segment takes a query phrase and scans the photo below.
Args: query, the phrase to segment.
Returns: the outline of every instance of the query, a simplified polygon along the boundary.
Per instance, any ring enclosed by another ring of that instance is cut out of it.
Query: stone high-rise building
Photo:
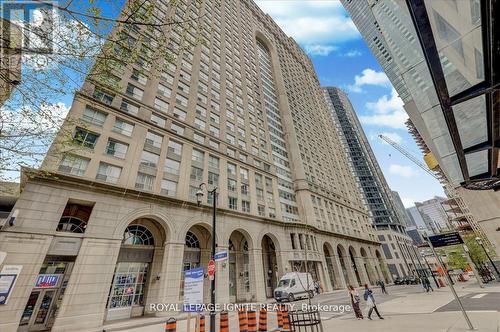
[[[299,46],[250,0],[232,1],[203,1],[200,8],[184,0],[171,12],[166,0],[153,11],[160,20],[169,15],[202,17],[198,23],[208,38],[191,49],[181,47],[190,32],[182,36],[174,29],[168,33],[176,60],[157,73],[142,61],[117,69],[114,78],[121,88],[113,92],[89,79],[76,95],[62,132],[70,132],[74,144],[57,158],[53,152],[47,155],[42,172],[27,170],[22,193],[13,209],[16,216],[14,226],[4,225],[0,233],[0,250],[8,253],[4,264],[23,266],[7,305],[0,305],[0,330],[50,328],[54,330],[109,329],[113,320],[145,315],[172,316],[173,312],[152,312],[149,303],[182,303],[183,295],[183,270],[206,265],[210,258],[212,197],[205,193],[217,186],[217,251],[229,251],[228,261],[216,263],[217,302],[263,301],[271,297],[280,277],[287,272],[306,269],[328,290],[345,288],[347,284],[360,285],[382,279],[390,281],[380,245],[373,229],[310,60]],[[120,33],[127,38],[150,32],[138,27]],[[201,206],[197,206],[195,194],[203,182],[205,194]],[[60,133],[50,151],[58,151],[67,136]],[[205,302],[209,301],[209,279],[205,283]]]
[[[381,242],[390,273],[395,277],[401,277],[415,274],[418,268],[418,257],[411,238],[404,232],[408,222],[404,219],[406,212],[396,204],[394,195],[387,183],[353,107],[346,93],[336,87],[325,87],[324,92],[325,98],[330,109],[331,116],[337,128],[341,134],[341,141],[349,156],[349,163],[357,179],[358,185],[362,191],[366,207]]]

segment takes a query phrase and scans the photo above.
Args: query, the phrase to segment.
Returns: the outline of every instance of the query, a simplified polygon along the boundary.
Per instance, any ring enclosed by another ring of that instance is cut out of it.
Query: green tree
[[[473,234],[471,235],[462,235],[463,240],[469,251],[470,256],[472,260],[475,264],[480,264],[486,262],[488,259],[483,249],[477,242],[475,239],[475,235]]]
[[[468,263],[466,257],[464,257],[465,254],[462,249],[457,251],[452,251],[447,254],[447,264],[449,269],[465,269],[468,265]]]
[[[0,62],[0,88],[6,85],[16,86],[9,98],[0,108],[0,180],[12,180],[17,178],[21,167],[39,167],[56,135],[66,138],[58,142],[57,148],[51,148],[49,153],[57,156],[70,149],[79,149],[72,145],[72,125],[61,127],[68,111],[68,101],[74,93],[80,90],[84,81],[104,86],[107,91],[122,91],[126,88],[120,84],[120,76],[123,68],[140,65],[142,74],[149,77],[160,75],[163,69],[186,57],[192,56],[192,50],[196,45],[208,42],[211,36],[207,32],[206,7],[203,0],[196,0],[189,5],[184,1],[131,0],[60,0],[37,10],[38,18],[50,18],[52,28],[42,33],[35,23],[23,22],[22,18],[10,20],[17,27],[6,32],[7,25],[1,24],[0,43],[0,59],[6,54],[21,57],[21,79],[14,82],[9,67],[5,68]],[[54,47],[49,51],[41,47],[26,47],[21,41],[28,37],[43,46],[50,42]],[[44,4],[45,0],[34,0],[35,3]],[[66,119],[66,124],[78,120]]]

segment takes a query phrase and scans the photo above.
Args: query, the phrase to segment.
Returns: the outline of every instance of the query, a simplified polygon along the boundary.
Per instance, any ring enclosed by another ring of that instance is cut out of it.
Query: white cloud
[[[361,51],[357,50],[350,50],[342,55],[345,57],[351,57],[349,58],[357,57],[361,56],[363,53]]]
[[[415,205],[415,200],[413,198],[407,197],[401,197],[402,202],[405,208],[407,208],[411,207]]]
[[[386,95],[384,95],[374,102],[369,102],[365,104],[367,110],[371,111],[370,115],[366,115],[360,116],[360,120],[363,124],[384,127],[388,127],[396,129],[406,129],[405,122],[407,120],[408,116],[403,108],[403,102],[399,97],[395,89],[392,89],[390,97]]]
[[[397,133],[395,132],[383,132],[379,134],[381,134],[387,137],[393,141],[399,144],[401,144],[403,141],[403,137]],[[389,144],[384,141],[381,141],[385,144]],[[378,136],[377,139],[379,139]]]
[[[306,1],[284,0],[257,0],[256,3],[263,11],[271,16],[287,35],[291,37],[306,49],[319,45],[323,47],[322,53],[325,49],[346,41],[360,38],[359,32],[339,1]],[[322,54],[317,54],[309,53],[315,55],[324,55]]]
[[[315,55],[322,56],[326,56],[330,54],[332,52],[338,48],[332,45],[323,45],[317,44],[315,45],[306,45],[305,48],[306,53],[307,53],[313,56]]]
[[[394,175],[397,175],[402,177],[409,178],[413,176],[415,174],[414,173],[413,169],[409,166],[405,166],[397,164],[391,164],[389,167],[389,172]]]
[[[349,90],[353,92],[363,92],[362,87],[366,85],[370,85],[386,87],[390,86],[390,82],[388,78],[384,72],[378,72],[370,68],[367,68],[362,71],[361,75],[356,75],[354,79],[355,81],[353,85],[348,86]]]
[[[3,114],[0,117],[0,123],[6,128],[4,128],[6,135],[12,135],[17,134],[18,136],[22,133],[25,135],[33,134],[40,132],[53,133],[57,131],[62,124],[68,113],[70,108],[61,102],[58,102],[53,104],[41,104],[37,110],[33,110],[32,107],[28,106],[14,110],[10,110],[6,108],[0,108]]]

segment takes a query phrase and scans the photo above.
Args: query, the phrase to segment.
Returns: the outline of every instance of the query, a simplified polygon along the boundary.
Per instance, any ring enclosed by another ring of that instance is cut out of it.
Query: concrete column
[[[204,268],[205,274],[209,273],[208,272],[207,269],[211,256],[211,250],[210,248],[208,249],[202,249],[200,253],[200,266]],[[203,298],[206,303],[210,303],[210,280],[207,276],[204,280]],[[216,265],[218,265],[217,262]]]
[[[339,257],[335,254],[332,258],[334,269],[336,280],[336,288],[341,288],[346,289],[347,287],[347,281],[344,276],[344,272],[341,265]]]
[[[163,290],[163,303],[181,303],[180,294],[180,286],[185,242],[170,242],[165,245],[164,265],[162,271],[165,276],[163,281],[164,285]]]
[[[367,283],[366,284],[370,285],[370,281],[364,267],[364,259],[361,257],[355,257],[355,260],[358,273],[360,277],[362,285],[363,284]]]
[[[72,330],[72,327],[77,325],[81,328],[85,328],[89,329],[99,327],[105,319],[106,311],[106,305],[109,294],[110,287],[113,281],[113,276],[121,244],[121,240],[101,239],[94,239],[84,238],[69,280],[69,283],[64,295],[62,305],[52,328],[53,331],[65,331]]]
[[[22,269],[20,274],[17,278],[16,285],[12,291],[11,295],[7,304],[0,306],[0,331],[13,332],[17,330],[21,316],[33,287],[35,281],[50,245],[53,237],[51,236],[26,234],[4,231],[0,233],[0,251],[8,252],[2,267],[6,265],[22,265]]]
[[[251,290],[253,287],[255,291],[254,294],[256,294],[253,300],[259,302],[265,302],[266,298],[266,294],[265,291],[266,287],[265,283],[263,266],[262,255],[262,249],[249,249],[249,258],[250,264],[249,268],[250,270],[250,274]]]
[[[229,303],[229,259],[221,262],[216,262],[216,303]],[[218,245],[218,251],[228,251],[228,245],[224,246]],[[223,242],[227,244],[227,241]]]
[[[327,260],[331,259],[331,257],[327,257],[323,255],[322,254],[322,258],[323,274],[325,275],[325,279],[323,283],[322,284],[324,288],[325,291],[332,291],[333,289],[332,281],[331,280],[329,271],[328,266],[328,262]]]
[[[354,287],[358,287],[359,286],[357,280],[352,261],[351,260],[349,254],[346,254],[348,255],[342,258],[344,258],[344,262],[346,266],[348,278],[348,283]]]

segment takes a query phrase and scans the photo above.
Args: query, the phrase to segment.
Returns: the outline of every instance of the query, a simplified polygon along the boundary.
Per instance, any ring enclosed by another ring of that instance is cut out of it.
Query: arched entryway
[[[229,299],[231,303],[249,301],[251,298],[250,263],[249,251],[250,247],[247,237],[239,231],[233,231],[229,239],[228,245],[229,257]]]
[[[344,278],[345,282],[349,284],[351,283],[351,281],[348,275],[347,267],[345,259],[347,258],[346,252],[343,246],[342,245],[338,245],[337,248],[337,255],[338,255],[342,271]]]
[[[331,247],[328,243],[324,243],[323,247],[323,251],[325,256],[326,264],[328,273],[332,288],[333,289],[340,287],[341,286],[336,284],[334,268],[334,263],[333,250]]]
[[[163,244],[166,240],[166,233],[163,227],[157,221],[147,218],[142,218],[134,221],[128,225],[124,232],[122,241],[108,298],[106,319],[111,320],[135,317],[143,315],[147,300],[148,295],[154,294],[158,286],[150,276],[157,275],[160,271],[163,254]]]
[[[375,252],[379,267],[382,272],[383,277],[385,281],[385,283],[389,283],[390,281],[384,260],[383,260],[382,256],[378,250],[375,251]]]
[[[184,252],[179,296],[179,300],[183,298],[184,290],[184,271],[202,266],[206,267],[211,256],[211,234],[209,229],[202,225],[193,225],[187,232],[185,238]],[[208,277],[204,281],[204,301],[207,302],[210,300],[210,287]]]
[[[265,235],[262,240],[261,246],[262,250],[262,256],[264,279],[266,291],[266,298],[273,298],[273,292],[277,285],[278,275],[278,268],[276,251],[276,247],[274,242],[269,235]]]
[[[355,258],[356,258],[356,253],[353,247],[351,245],[349,248],[349,254],[351,265],[354,271],[356,278],[357,283],[361,286],[362,284],[358,268]]]

